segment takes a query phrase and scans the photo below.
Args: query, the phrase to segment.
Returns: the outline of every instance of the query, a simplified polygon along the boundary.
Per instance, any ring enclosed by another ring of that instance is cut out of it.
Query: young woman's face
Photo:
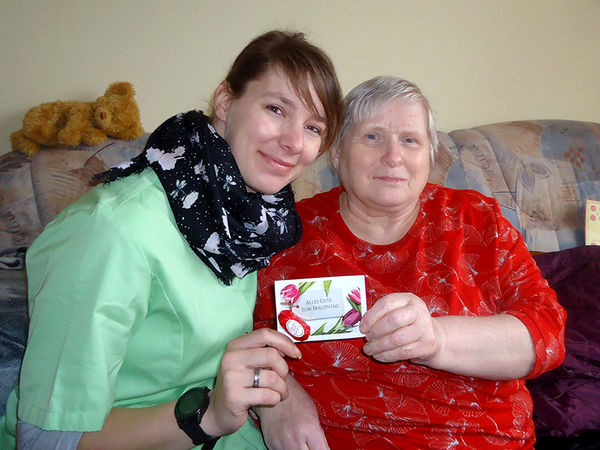
[[[272,69],[259,78],[248,83],[246,90],[241,97],[234,100],[228,92],[225,82],[221,83],[215,95],[215,128],[228,143],[248,187],[252,190],[265,194],[274,194],[295,179],[317,156],[325,133],[325,111],[311,83],[310,90],[312,98],[320,117],[316,116],[296,93],[285,75],[279,70]]]

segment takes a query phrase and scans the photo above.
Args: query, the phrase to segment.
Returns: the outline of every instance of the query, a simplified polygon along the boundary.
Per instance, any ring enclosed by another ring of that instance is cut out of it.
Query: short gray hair
[[[352,128],[356,124],[374,116],[380,108],[393,100],[400,99],[410,104],[419,103],[425,108],[427,114],[428,128],[427,132],[430,145],[430,155],[432,163],[439,143],[432,111],[429,102],[417,85],[410,81],[402,78],[391,76],[378,76],[361,83],[350,91],[344,99],[344,107],[342,127],[335,145],[341,145],[342,141]]]

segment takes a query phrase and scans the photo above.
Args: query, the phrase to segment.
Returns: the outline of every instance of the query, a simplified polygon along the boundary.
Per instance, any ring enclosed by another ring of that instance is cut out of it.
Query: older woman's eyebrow
[[[403,128],[399,129],[399,132],[402,134],[422,135],[426,135],[428,133],[427,132],[423,130],[419,130],[418,128],[408,127],[407,128]]]
[[[391,127],[385,123],[379,122],[374,121],[370,122],[366,120],[356,129],[362,132],[369,131],[390,131],[394,133],[405,135],[407,134],[414,135],[427,135],[426,131],[421,130],[418,128],[410,126],[395,127]]]

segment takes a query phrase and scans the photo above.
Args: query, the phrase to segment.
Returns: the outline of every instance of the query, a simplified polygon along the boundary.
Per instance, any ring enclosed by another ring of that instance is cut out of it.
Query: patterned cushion
[[[146,134],[136,140],[128,141],[109,139],[97,146],[73,149],[65,148],[46,148],[39,151],[30,159],[18,152],[11,152],[0,157],[0,252],[23,247],[28,247],[46,224],[50,221],[63,209],[90,189],[97,181],[92,179],[93,175],[129,159],[141,152],[148,136]]]
[[[521,231],[530,250],[548,252],[584,245],[584,207],[586,198],[600,199],[600,124],[571,121],[535,121],[507,122],[451,132],[450,135],[456,144],[467,174],[467,186],[494,197],[498,200],[506,217]]]

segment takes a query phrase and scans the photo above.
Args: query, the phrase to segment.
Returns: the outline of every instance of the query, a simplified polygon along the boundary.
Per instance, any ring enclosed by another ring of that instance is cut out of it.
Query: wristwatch
[[[174,411],[177,422],[179,426],[191,439],[195,445],[203,445],[203,449],[210,450],[214,447],[220,436],[216,437],[212,437],[204,432],[200,425],[201,420],[207,409],[210,401],[209,394],[210,390],[206,387],[200,388],[196,387],[189,390],[182,395],[176,403]]]

